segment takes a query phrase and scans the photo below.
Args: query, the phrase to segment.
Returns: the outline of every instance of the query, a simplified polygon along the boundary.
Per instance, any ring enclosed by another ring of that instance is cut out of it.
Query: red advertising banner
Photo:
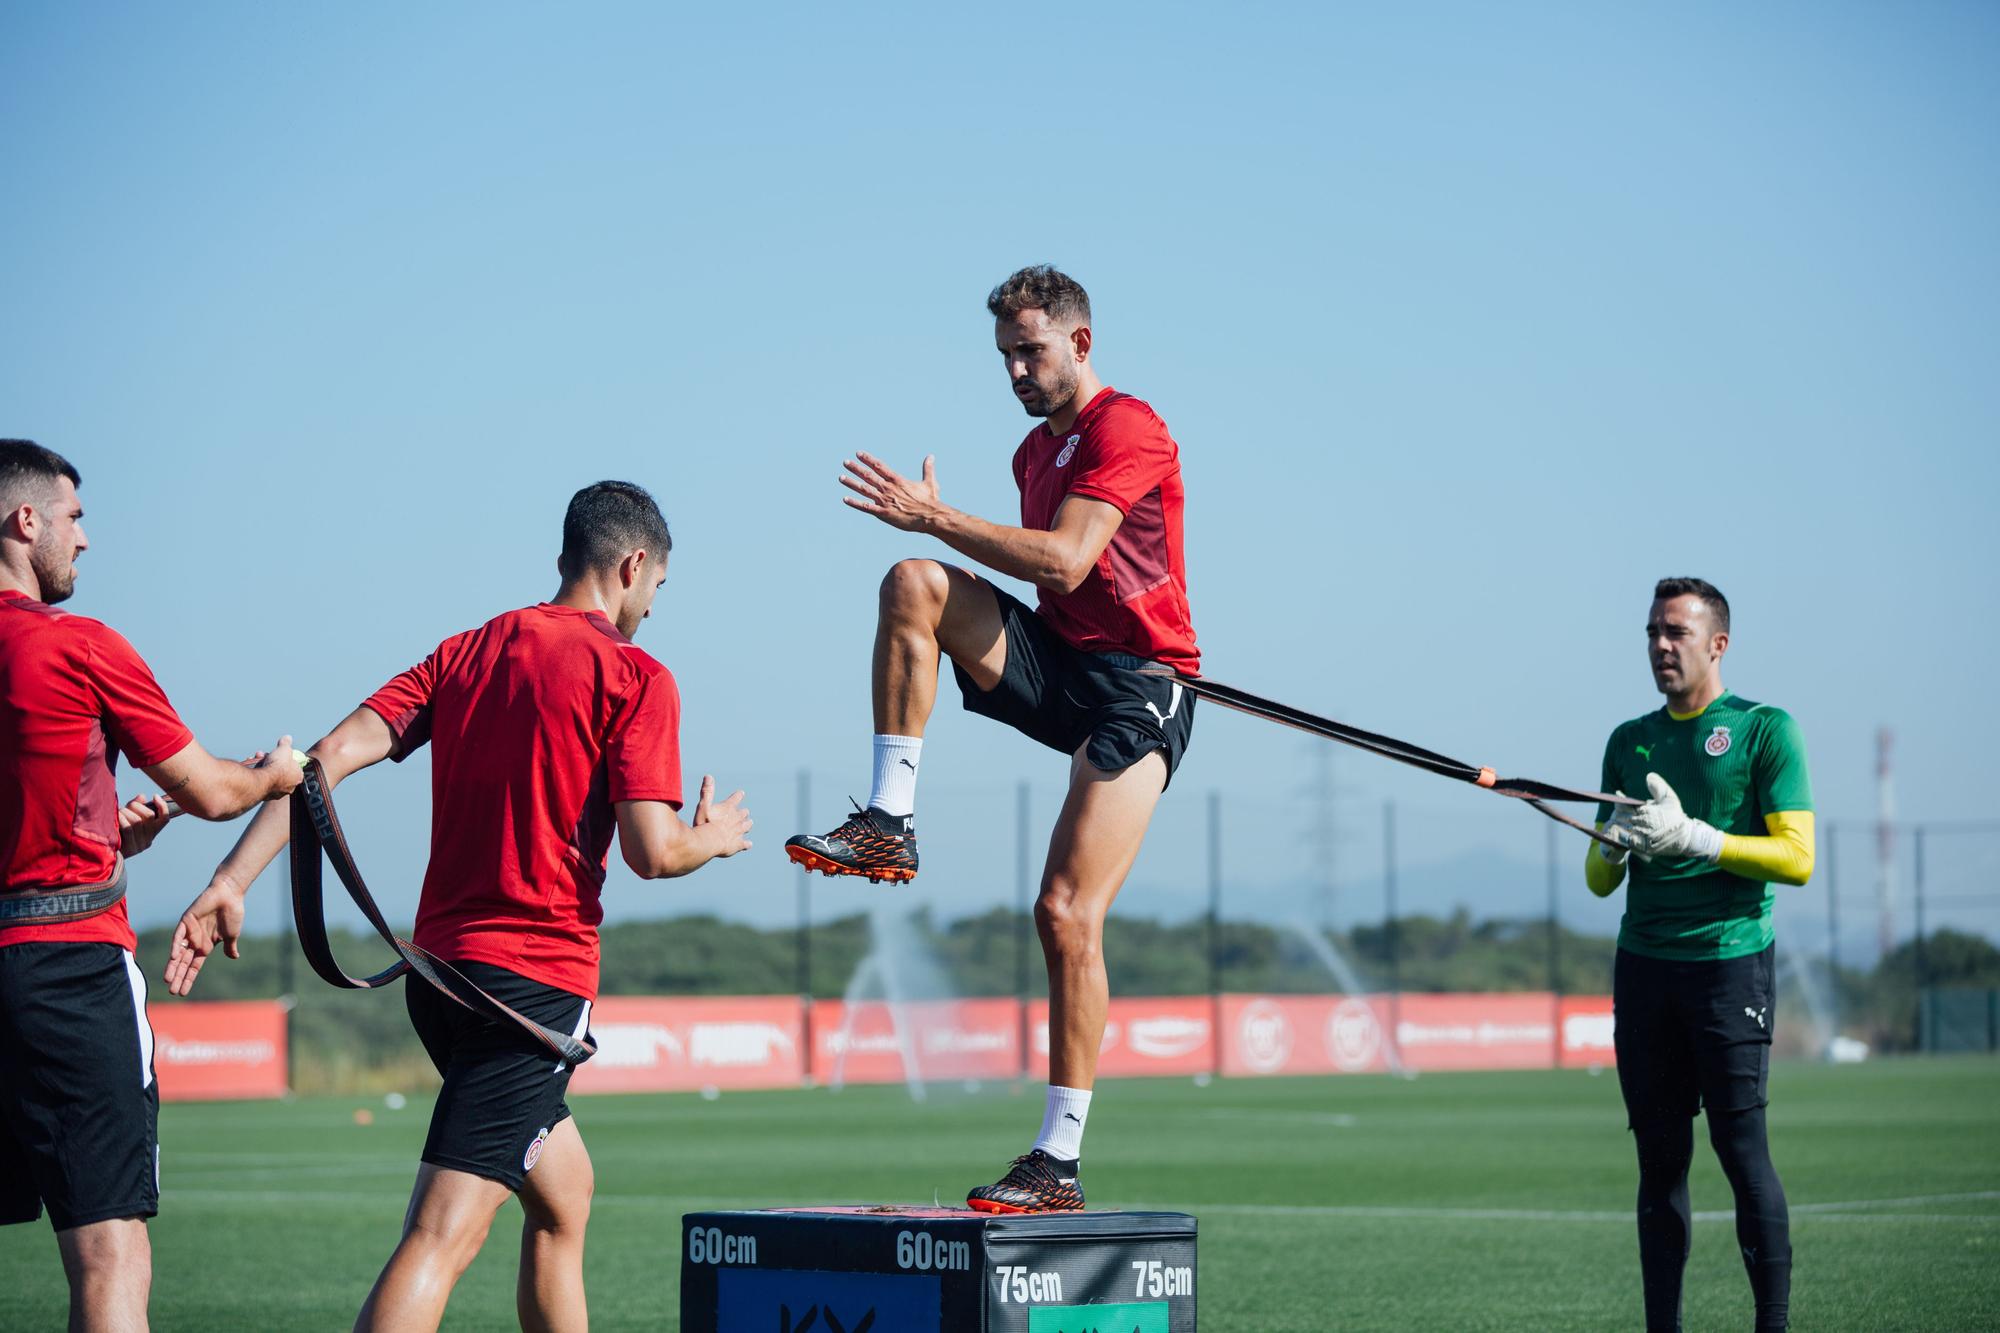
[[[1567,1068],[1615,1065],[1610,997],[1509,994],[1405,994],[1395,1006],[1383,995],[1224,995],[1219,1031],[1209,997],[1115,998],[1110,1005],[1098,1072],[1105,1077],[1187,1076],[1217,1068],[1229,1077],[1384,1072],[1396,1064],[1419,1071],[1548,1068],[1560,1043],[1560,1064]],[[1022,1012],[1015,1000],[1002,998],[853,1006],[852,1023],[842,1001],[814,1003],[812,1049],[806,1051],[801,1006],[793,996],[671,998],[610,996],[597,1001],[590,1019],[599,1054],[577,1070],[571,1088],[580,1093],[796,1087],[807,1068],[818,1083],[1010,1079],[1021,1073]],[[163,1101],[276,1097],[286,1092],[287,1034],[284,1008],[274,1000],[150,1005],[155,1068]],[[1035,1000],[1027,1007],[1028,1077],[1048,1077],[1048,1002]]]
[[[1555,1058],[1556,1018],[1555,997],[1549,993],[1500,993],[1492,994],[1405,994],[1395,1008],[1394,1029],[1397,1051],[1405,1068],[1421,1071],[1550,1068]]]
[[[287,1088],[287,1034],[285,1010],[276,1000],[148,1005],[147,1014],[154,1036],[154,1068],[162,1101],[268,1098],[282,1096]]]
[[[1098,1074],[1106,1078],[1204,1074],[1215,1069],[1214,1005],[1208,996],[1155,998],[1115,998],[1110,1001],[1106,1028],[1100,1051]],[[1030,1077],[1046,1080],[1049,1068],[1048,1001],[1040,999],[1029,1004]]]
[[[840,1001],[819,1001],[813,1007],[812,1079],[819,1083],[874,1083],[925,1080],[1005,1079],[1017,1076],[1021,1068],[1019,1004],[1011,998],[916,1002],[892,1005],[879,1001],[864,1001],[851,1007]]]
[[[1550,1067],[1559,1041],[1565,1067],[1612,1064],[1610,999],[1513,994],[1403,995],[1395,1005],[1384,995],[1224,995],[1219,1033],[1209,997],[1121,998],[1111,1001],[1098,1072],[1105,1077],[1185,1076],[1214,1070],[1219,1043],[1225,1076],[1251,1076],[1383,1072],[1398,1066],[1421,1071]],[[849,1008],[838,1000],[813,1003],[811,1051],[805,1051],[801,1009],[795,997],[655,998],[613,996],[600,999],[590,1019],[600,1052],[577,1071],[571,1088],[581,1093],[790,1087],[799,1083],[808,1059],[812,1081],[858,1083],[1010,1079],[1021,1073],[1022,1010],[1008,997],[888,1005],[870,1000]],[[269,1096],[283,1092],[283,1015],[275,1004],[168,1005],[154,1011],[164,1097]],[[1048,1069],[1047,1002],[1035,1000],[1027,1007],[1028,1077],[1045,1080]],[[234,1021],[195,1018],[204,1011],[242,1011]]]
[[[1562,1046],[1562,1066],[1568,1068],[1603,1066],[1615,1066],[1612,1002],[1609,997],[1565,997],[1561,1002],[1559,1016]]]
[[[1230,1076],[1251,1076],[1377,1072],[1388,1069],[1386,1053],[1387,1005],[1380,997],[1223,995],[1222,1000],[1223,1074]]]
[[[1560,1003],[1549,993],[1501,993],[1497,994],[1405,994],[1392,1004],[1390,997],[1224,995],[1222,1003],[1223,1073],[1238,1076],[1380,1072],[1396,1065],[1418,1071],[1548,1068],[1555,1062],[1559,1031],[1565,1065],[1610,1063],[1610,1000],[1602,997],[1570,997]]]
[[[605,996],[593,1005],[589,1026],[598,1044],[597,1054],[574,1072],[570,1090],[582,1093],[768,1088],[798,1086],[803,1072],[802,1008],[797,997],[788,996],[669,998]]]

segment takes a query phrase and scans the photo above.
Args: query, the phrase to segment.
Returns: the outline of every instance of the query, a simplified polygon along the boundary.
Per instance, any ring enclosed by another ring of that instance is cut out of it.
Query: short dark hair
[[[606,480],[581,488],[571,499],[564,518],[560,571],[565,579],[575,579],[593,571],[614,567],[625,555],[638,548],[661,557],[673,549],[668,525],[652,496],[644,488],[629,482]]]
[[[9,511],[30,500],[31,494],[37,498],[60,478],[67,477],[74,486],[81,486],[79,471],[62,456],[51,450],[25,439],[0,439],[0,503]]]
[[[1668,600],[1682,596],[1698,597],[1708,608],[1717,631],[1723,633],[1730,632],[1730,611],[1727,599],[1715,586],[1703,579],[1686,577],[1660,579],[1656,584],[1654,591],[1655,600]]]
[[[1036,309],[1044,311],[1052,321],[1069,322],[1086,325],[1091,321],[1089,297],[1080,284],[1051,265],[1042,264],[1021,268],[993,289],[987,301],[989,312],[997,318],[1015,318],[1025,310]]]

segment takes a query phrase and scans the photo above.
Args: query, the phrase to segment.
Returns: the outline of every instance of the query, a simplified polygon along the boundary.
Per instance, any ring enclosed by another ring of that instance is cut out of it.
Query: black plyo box
[[[828,1207],[687,1214],[683,1217],[681,1315],[683,1333],[1195,1333],[1197,1219],[1184,1213],[1100,1212],[995,1216],[957,1208]]]

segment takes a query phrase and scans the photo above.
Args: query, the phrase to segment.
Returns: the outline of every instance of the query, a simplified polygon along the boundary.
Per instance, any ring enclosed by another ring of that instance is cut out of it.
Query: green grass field
[[[1636,1245],[1629,1209],[1636,1175],[1614,1078],[1577,1072],[1334,1079],[1106,1084],[1092,1118],[1084,1182],[1096,1205],[1184,1209],[1201,1217],[1201,1318],[1210,1331],[1638,1328]],[[580,1123],[597,1169],[588,1267],[593,1320],[599,1328],[678,1328],[678,1217],[697,1208],[839,1201],[951,1202],[1025,1143],[1040,1117],[1033,1090],[944,1091],[915,1106],[900,1088],[578,1100]],[[1774,1152],[1793,1205],[1795,1329],[2000,1328],[2000,1060],[1907,1060],[1854,1067],[1781,1066],[1774,1076]],[[356,1098],[274,1104],[173,1105],[162,1112],[164,1208],[155,1225],[154,1328],[345,1328],[394,1242],[428,1113],[426,1099],[393,1113],[372,1100],[373,1125],[355,1124]],[[1689,1329],[1747,1328],[1749,1292],[1734,1246],[1727,1187],[1703,1145],[1692,1182],[1698,1217],[1686,1299]],[[40,1224],[0,1231],[0,1329],[60,1327],[64,1290],[50,1232]],[[510,1327],[515,1251],[511,1208],[454,1297],[448,1328]]]

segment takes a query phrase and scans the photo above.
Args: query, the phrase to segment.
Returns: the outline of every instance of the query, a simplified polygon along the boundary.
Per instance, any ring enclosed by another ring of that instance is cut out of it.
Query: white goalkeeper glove
[[[1720,830],[1685,813],[1677,794],[1659,774],[1649,773],[1646,780],[1651,798],[1636,809],[1632,818],[1633,850],[1647,857],[1695,858],[1714,864],[1722,854],[1724,836]]]
[[[1627,861],[1628,851],[1637,848],[1639,841],[1633,829],[1635,806],[1615,806],[1610,817],[1597,831],[1603,840],[1596,844],[1597,853],[1608,863],[1621,866]]]

